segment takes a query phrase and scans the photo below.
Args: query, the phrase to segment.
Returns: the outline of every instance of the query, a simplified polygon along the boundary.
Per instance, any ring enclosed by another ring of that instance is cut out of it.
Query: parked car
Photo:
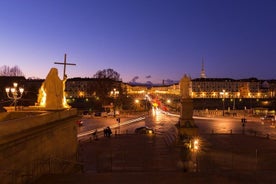
[[[82,116],[84,118],[91,118],[91,115],[89,111],[83,111]]]
[[[96,112],[95,111],[94,116],[101,116],[101,112]]]
[[[113,109],[112,111],[108,112],[107,115],[110,116],[115,116],[113,115],[117,116],[120,115],[119,111],[115,111],[115,114],[114,113]]]
[[[260,119],[264,121],[267,120],[271,121],[275,121],[275,116],[271,115],[267,115],[260,118]]]
[[[140,134],[154,134],[154,130],[153,129],[146,126],[143,126],[135,129],[135,133]]]
[[[83,120],[77,120],[76,123],[78,126],[83,126],[84,123]]]

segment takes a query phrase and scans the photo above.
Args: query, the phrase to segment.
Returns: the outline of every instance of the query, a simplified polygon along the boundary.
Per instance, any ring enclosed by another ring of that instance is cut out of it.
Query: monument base
[[[16,107],[12,106],[5,106],[3,107],[6,111],[7,112],[11,112],[16,111]]]
[[[194,122],[194,119],[192,118],[179,118],[179,125],[178,126],[179,128],[184,127],[189,128],[193,128],[197,127]]]
[[[198,128],[196,127],[191,127],[193,128],[189,127],[191,128],[185,127],[181,127],[177,130],[179,131],[179,135],[190,137],[195,137],[199,135],[198,130]]]
[[[187,143],[189,144],[191,140],[197,137],[198,137],[199,133],[198,132],[198,128],[196,127],[178,127],[178,136],[177,145],[182,146],[186,145]]]
[[[186,119],[180,118],[179,120],[179,124],[177,125],[178,133],[178,144],[182,145],[184,143],[188,141],[189,141],[195,137],[197,137],[199,135],[198,128],[194,123],[194,120],[192,119]]]
[[[80,166],[76,161],[78,151],[77,128],[75,121],[80,118],[77,115],[77,109],[73,109],[61,111],[35,112],[26,111],[6,112],[0,113],[0,121],[3,120],[0,124],[0,157],[1,169],[4,168],[7,173],[12,173],[12,175],[8,174],[1,174],[1,183],[31,183],[42,175],[52,173],[50,174],[69,173],[74,172]],[[23,176],[32,176],[30,177],[21,177]]]
[[[4,106],[6,107],[2,107],[7,111],[5,112],[11,112],[26,111],[60,111],[70,109],[70,107],[68,108],[62,107],[64,108],[49,108],[38,106],[16,106],[18,107],[10,106]]]

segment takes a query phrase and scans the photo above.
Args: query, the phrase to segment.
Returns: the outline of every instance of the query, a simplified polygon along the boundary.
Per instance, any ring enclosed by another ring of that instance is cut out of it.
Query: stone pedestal
[[[77,126],[75,122],[79,118],[77,115],[77,109],[67,109],[69,110],[60,111],[16,112],[4,112],[0,114],[0,120],[3,119],[0,123],[0,167],[9,173],[10,172],[15,174],[11,175],[1,175],[1,183],[33,183],[27,180],[30,179],[35,179],[44,174],[63,173],[67,173],[73,171],[75,167],[78,146],[77,133]]]
[[[179,144],[182,144],[182,142],[185,142],[185,139],[190,139],[196,136],[198,136],[198,127],[195,125],[193,117],[193,102],[191,98],[182,98],[181,101],[181,112],[179,120],[177,127],[178,128],[179,140]]]
[[[191,98],[182,98],[181,101],[181,112],[178,124],[176,125],[178,129],[178,136],[177,145],[179,146],[180,152],[180,156],[179,154],[180,159],[179,162],[182,167],[180,168],[185,172],[193,170],[194,166],[192,158],[192,151],[191,153],[192,141],[193,139],[198,136],[198,127],[195,125],[193,117],[193,102]]]
[[[195,126],[193,118],[193,102],[191,98],[182,98],[181,101],[181,109],[180,120],[179,118],[180,122],[180,127],[184,127],[182,126],[189,127],[193,127]]]
[[[180,152],[180,159],[179,163],[181,163],[183,171],[188,171],[192,168],[190,163],[193,163],[192,158],[192,154],[191,149],[193,146],[193,139],[198,136],[198,127],[195,125],[193,117],[193,101],[190,95],[191,87],[191,79],[185,75],[181,80],[180,83],[180,87],[181,107],[181,111],[179,121],[177,125],[176,125],[178,129],[178,140],[177,145],[179,146]]]

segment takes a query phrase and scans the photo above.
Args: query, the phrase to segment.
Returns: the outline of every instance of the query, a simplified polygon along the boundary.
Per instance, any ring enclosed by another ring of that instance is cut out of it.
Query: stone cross
[[[66,60],[66,53],[64,56],[64,62],[63,63],[61,62],[56,62],[53,64],[59,64],[64,65],[63,75],[63,79],[64,81],[67,77],[66,76],[66,65],[77,65],[73,63],[67,63]]]

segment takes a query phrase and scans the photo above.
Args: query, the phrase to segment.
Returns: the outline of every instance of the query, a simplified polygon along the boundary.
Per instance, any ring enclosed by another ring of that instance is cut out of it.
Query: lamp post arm
[[[7,92],[7,97],[10,99],[14,99],[10,94],[10,92]]]

